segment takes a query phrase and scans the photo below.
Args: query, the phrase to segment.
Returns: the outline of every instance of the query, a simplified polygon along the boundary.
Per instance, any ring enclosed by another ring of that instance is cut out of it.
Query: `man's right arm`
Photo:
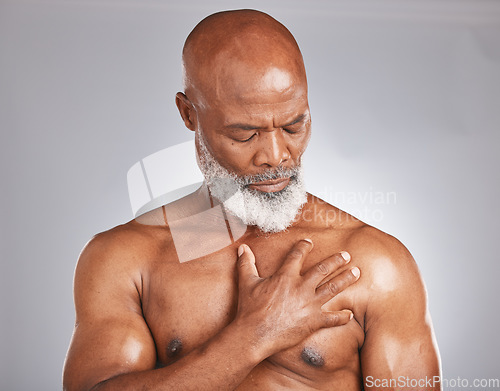
[[[346,263],[339,254],[329,257],[303,275],[301,271],[303,262],[313,245],[303,240],[295,245],[276,274],[266,279],[259,278],[253,254],[247,245],[238,262],[240,296],[237,314],[233,322],[211,339],[174,363],[163,368],[155,369],[156,359],[155,343],[143,317],[141,305],[142,281],[140,268],[132,258],[133,241],[124,246],[123,239],[118,242],[110,233],[90,241],[82,253],[75,274],[75,291],[76,325],[65,365],[63,384],[66,391],[151,390],[172,390],[235,389],[255,366],[272,354],[295,345],[320,328],[346,324],[350,318],[350,311],[323,312],[320,306],[356,280],[348,269],[329,281],[332,274]]]

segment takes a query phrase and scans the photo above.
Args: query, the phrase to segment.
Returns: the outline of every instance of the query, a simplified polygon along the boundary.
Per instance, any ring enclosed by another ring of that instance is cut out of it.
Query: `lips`
[[[248,185],[248,187],[254,190],[271,193],[272,192],[277,192],[282,190],[290,183],[290,178],[278,178],[278,179],[259,182],[253,183]]]

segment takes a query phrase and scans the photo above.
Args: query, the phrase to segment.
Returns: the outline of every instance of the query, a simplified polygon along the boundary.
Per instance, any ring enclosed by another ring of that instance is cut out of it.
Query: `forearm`
[[[102,382],[92,388],[92,391],[113,391],[118,390],[123,391],[145,389],[153,391],[158,390],[234,390],[257,364],[265,358],[260,349],[253,344],[251,340],[246,338],[247,333],[239,326],[233,323],[228,326],[201,347],[194,350],[181,359],[170,365],[159,369],[123,374]]]

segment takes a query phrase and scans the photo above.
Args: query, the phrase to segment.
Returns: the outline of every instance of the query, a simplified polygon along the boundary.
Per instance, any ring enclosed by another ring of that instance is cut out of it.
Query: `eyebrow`
[[[241,123],[230,124],[224,127],[229,129],[236,130],[253,130],[264,129],[268,127],[261,127],[249,124]],[[283,128],[294,125],[295,124],[302,121],[306,116],[306,114],[301,114],[289,123],[286,124],[279,127]]]

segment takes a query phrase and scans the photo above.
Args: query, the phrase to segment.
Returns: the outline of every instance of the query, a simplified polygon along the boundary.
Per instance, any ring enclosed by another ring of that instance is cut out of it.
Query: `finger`
[[[360,271],[358,267],[354,267],[341,273],[337,276],[324,283],[324,284],[317,288],[316,293],[318,298],[323,304],[330,300],[349,286],[358,280],[360,275]]]
[[[249,246],[243,244],[238,247],[238,259],[237,264],[238,268],[239,284],[243,284],[245,285],[254,280],[260,277],[259,276],[255,263],[255,257]]]
[[[293,246],[286,256],[283,264],[279,271],[290,271],[293,273],[300,273],[305,259],[308,254],[309,254],[313,247],[313,243],[311,239],[302,239],[293,245]]]
[[[312,284],[316,287],[323,283],[329,276],[345,265],[351,260],[350,255],[345,251],[341,252],[333,255],[314,265],[305,273],[304,278],[306,282],[310,282]]]
[[[326,312],[326,311],[322,313],[324,327],[331,327],[340,326],[346,324],[353,318],[353,314],[351,310],[346,310]]]

